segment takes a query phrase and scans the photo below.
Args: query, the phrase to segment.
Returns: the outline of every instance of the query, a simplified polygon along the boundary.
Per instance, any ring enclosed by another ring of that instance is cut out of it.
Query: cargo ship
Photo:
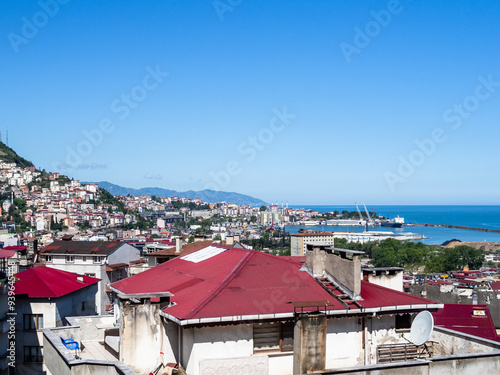
[[[381,222],[380,225],[385,227],[400,228],[403,226],[404,222],[404,218],[397,216],[397,217],[392,219],[386,220]]]

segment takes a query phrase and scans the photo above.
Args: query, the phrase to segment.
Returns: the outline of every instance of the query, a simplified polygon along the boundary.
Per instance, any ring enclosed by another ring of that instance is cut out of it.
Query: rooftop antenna
[[[410,340],[403,336],[406,340],[412,343],[417,346],[423,345],[428,355],[430,355],[430,352],[426,343],[429,339],[432,333],[434,326],[434,320],[432,315],[429,311],[425,310],[419,313],[412,322],[410,332]]]
[[[8,128],[6,131],[6,144],[8,147]]]

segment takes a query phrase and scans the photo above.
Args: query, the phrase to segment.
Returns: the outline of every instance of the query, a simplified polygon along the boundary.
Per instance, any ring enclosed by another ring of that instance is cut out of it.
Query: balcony
[[[138,375],[118,359],[118,348],[119,344],[118,329],[114,324],[114,316],[87,316],[85,317],[75,317],[67,318],[70,326],[45,329],[43,330],[44,338],[44,361],[49,371],[54,374],[61,373],[63,368],[65,373],[85,373],[113,375]],[[79,343],[80,350],[66,348],[61,339],[72,339]]]

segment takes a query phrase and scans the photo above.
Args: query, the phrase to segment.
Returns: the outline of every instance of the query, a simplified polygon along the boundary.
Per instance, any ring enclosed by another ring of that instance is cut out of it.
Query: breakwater
[[[410,225],[413,226],[434,227],[450,228],[459,229],[470,230],[487,232],[496,233],[500,233],[500,230],[496,229],[482,228],[473,227],[456,225],[440,224],[420,223],[415,223]]]

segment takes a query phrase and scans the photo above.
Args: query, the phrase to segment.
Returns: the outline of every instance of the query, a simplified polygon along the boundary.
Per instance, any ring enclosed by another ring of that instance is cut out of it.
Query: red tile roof
[[[125,294],[160,292],[169,292],[174,293],[170,300],[176,304],[164,309],[166,313],[180,320],[249,315],[293,313],[292,301],[331,301],[331,310],[345,310],[344,306],[327,292],[309,273],[300,270],[302,265],[298,262],[252,250],[231,248],[197,263],[186,260],[186,256],[176,258],[144,272],[113,283],[112,287]],[[390,306],[433,304],[430,300],[399,292],[362,281],[361,297],[365,300],[360,302],[364,308]],[[191,256],[202,253],[204,250],[190,255]]]
[[[29,297],[60,297],[92,285],[100,281],[98,278],[83,276],[83,282],[77,280],[77,274],[43,266],[39,267],[31,268],[15,275],[19,280],[15,282],[15,289],[16,295],[26,295]]]
[[[487,305],[472,305],[450,304],[445,304],[443,309],[441,309],[433,313],[435,326],[446,328],[487,339],[500,342],[500,339],[497,335],[491,315]],[[478,311],[482,311],[478,315]],[[476,310],[476,316],[474,313]]]

